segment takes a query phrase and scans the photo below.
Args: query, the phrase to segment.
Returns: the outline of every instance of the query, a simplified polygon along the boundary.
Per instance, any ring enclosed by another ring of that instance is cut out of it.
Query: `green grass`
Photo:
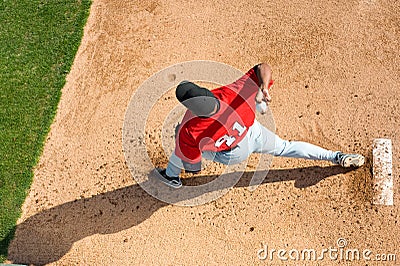
[[[65,78],[71,66],[82,37],[84,25],[87,19],[91,2],[86,0],[0,0],[0,262],[6,259],[8,245],[14,235],[16,222],[21,213],[21,207],[26,197],[33,178],[33,168],[36,164],[41,153],[44,141],[54,117],[61,94],[61,89],[65,83]]]

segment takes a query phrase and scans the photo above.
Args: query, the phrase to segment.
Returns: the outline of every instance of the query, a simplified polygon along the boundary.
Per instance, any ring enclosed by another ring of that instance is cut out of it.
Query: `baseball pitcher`
[[[177,188],[181,187],[182,183],[179,176],[183,168],[186,172],[198,173],[201,169],[201,159],[203,158],[230,165],[246,160],[251,153],[266,153],[278,156],[316,160],[325,160],[346,167],[358,167],[364,164],[364,156],[357,154],[346,154],[339,151],[331,151],[306,142],[283,140],[258,122],[255,118],[256,104],[259,111],[264,113],[263,105],[271,101],[269,89],[273,82],[271,67],[264,62],[255,66],[233,83],[215,89],[211,91],[188,81],[181,82],[176,89],[176,98],[188,109],[181,123],[177,129],[175,150],[171,156],[166,169],[159,169],[161,181],[170,187]]]

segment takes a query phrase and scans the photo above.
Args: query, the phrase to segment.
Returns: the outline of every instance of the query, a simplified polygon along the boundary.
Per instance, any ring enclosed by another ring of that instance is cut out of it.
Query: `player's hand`
[[[269,91],[271,86],[268,86],[264,84],[261,84],[260,89],[263,95],[263,100],[267,102],[268,103],[272,101],[272,98]]]
[[[269,91],[271,87],[273,84],[273,80],[270,80],[268,86],[264,83],[263,82],[260,86],[260,89],[257,95],[256,96],[256,102],[260,103],[260,102],[264,101],[267,103],[271,102],[272,100],[272,98]]]
[[[271,79],[268,86],[265,86],[265,83],[262,83],[259,88],[258,92],[256,96],[256,110],[263,115],[266,113],[268,108],[267,105],[271,102],[272,98],[269,92],[270,89],[273,83],[273,82]]]

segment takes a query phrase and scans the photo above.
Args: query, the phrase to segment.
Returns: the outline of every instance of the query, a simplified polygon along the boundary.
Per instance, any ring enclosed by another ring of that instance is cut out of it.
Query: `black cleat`
[[[182,183],[180,178],[179,177],[171,177],[166,174],[166,169],[155,169],[158,171],[159,175],[157,175],[157,176],[161,182],[162,182],[168,186],[174,188],[178,188],[182,187]]]

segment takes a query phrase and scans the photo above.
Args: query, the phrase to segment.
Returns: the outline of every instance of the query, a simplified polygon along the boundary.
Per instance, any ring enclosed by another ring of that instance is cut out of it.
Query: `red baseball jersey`
[[[235,147],[245,136],[250,126],[253,125],[255,118],[255,97],[258,91],[260,84],[254,67],[236,81],[228,85],[217,88],[211,91],[220,102],[220,107],[218,112],[210,117],[205,118],[193,115],[191,111],[187,110],[182,121],[176,140],[175,154],[184,161],[193,164],[201,162],[201,151],[220,151],[229,150]]]

